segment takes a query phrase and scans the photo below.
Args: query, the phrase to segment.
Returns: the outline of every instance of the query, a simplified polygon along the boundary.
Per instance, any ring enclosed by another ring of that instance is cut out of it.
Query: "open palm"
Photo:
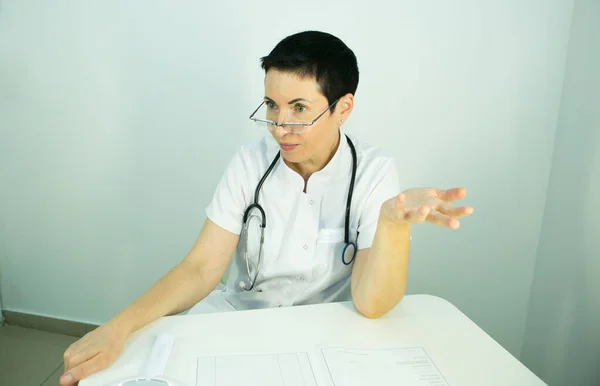
[[[394,222],[402,222],[412,224],[418,224],[426,222],[439,226],[447,227],[453,229],[457,229],[460,225],[459,218],[469,215],[474,212],[472,207],[462,206],[458,207],[450,204],[450,203],[466,197],[466,189],[462,188],[456,188],[445,190],[437,188],[411,188],[388,200],[383,204],[381,214]]]

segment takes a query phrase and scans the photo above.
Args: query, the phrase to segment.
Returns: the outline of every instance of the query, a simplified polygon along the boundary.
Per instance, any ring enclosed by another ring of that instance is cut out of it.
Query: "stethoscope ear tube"
[[[357,169],[357,157],[355,148],[352,142],[348,136],[347,141],[351,151],[353,160],[351,180],[350,182],[348,195],[347,200],[345,222],[345,233],[344,237],[345,245],[342,254],[341,258],[344,265],[350,265],[354,260],[356,255],[357,249],[356,243],[350,241],[350,234],[349,236],[350,226],[349,221],[350,217],[351,203],[355,181]],[[345,258],[349,255],[349,259]]]
[[[349,232],[350,226],[349,222],[350,216],[351,204],[356,175],[357,169],[357,157],[355,147],[350,138],[346,136],[347,137],[347,141],[351,151],[353,161],[351,178],[347,200],[346,210],[345,217],[345,237],[346,249],[349,243]],[[355,250],[357,246],[354,244]]]
[[[246,210],[243,217],[243,223],[244,227],[246,226],[251,210],[255,208],[259,210],[261,214],[261,227],[263,230],[266,226],[266,217],[264,209],[257,203],[252,203]]]

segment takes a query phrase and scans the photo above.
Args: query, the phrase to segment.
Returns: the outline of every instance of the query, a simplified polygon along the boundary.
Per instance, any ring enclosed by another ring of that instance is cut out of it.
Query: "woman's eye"
[[[265,102],[268,109],[271,110],[275,109],[276,107],[275,103],[272,101],[267,101]]]
[[[307,110],[306,106],[302,105],[296,105],[295,107],[295,111],[298,113],[302,113],[306,111]]]

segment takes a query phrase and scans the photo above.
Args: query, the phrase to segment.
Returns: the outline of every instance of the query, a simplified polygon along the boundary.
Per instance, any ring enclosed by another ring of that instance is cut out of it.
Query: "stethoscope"
[[[247,272],[248,284],[244,281],[240,282],[240,288],[248,291],[255,289],[255,285],[261,260],[264,237],[264,231],[266,227],[266,214],[263,208],[258,202],[260,191],[264,182],[278,162],[281,153],[279,151],[260,180],[255,190],[253,203],[246,208],[243,218],[242,237],[240,241],[241,253],[243,255]],[[350,215],[351,203],[357,168],[357,159],[355,147],[350,138],[346,135],[347,142],[351,150],[353,162],[352,167],[352,171],[345,212],[345,218],[344,249],[343,247],[341,258],[344,265],[349,265],[354,261],[357,250],[356,242],[350,241]],[[259,211],[260,215],[260,240],[257,263],[254,275],[252,277],[247,245],[248,229],[248,223],[251,213],[255,209]]]

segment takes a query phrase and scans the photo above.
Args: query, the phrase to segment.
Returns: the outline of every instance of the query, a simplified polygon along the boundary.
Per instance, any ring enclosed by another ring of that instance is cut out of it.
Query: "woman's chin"
[[[307,158],[302,155],[303,154],[298,154],[295,152],[287,152],[281,151],[281,155],[284,160],[289,163],[294,163],[294,164],[303,162]]]

